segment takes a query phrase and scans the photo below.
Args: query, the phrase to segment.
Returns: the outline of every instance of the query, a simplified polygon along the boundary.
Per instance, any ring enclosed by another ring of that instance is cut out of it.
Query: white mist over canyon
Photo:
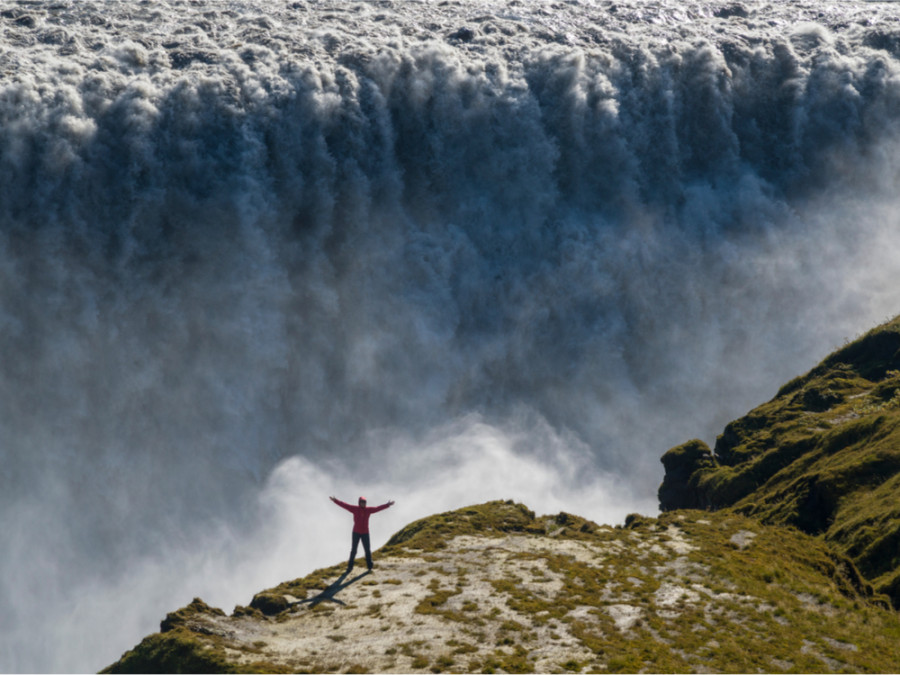
[[[107,2],[0,3],[0,403],[0,510],[5,536],[0,568],[0,671],[60,671],[101,669],[194,595],[228,610],[263,587],[345,558],[350,524],[326,496],[398,502],[373,520],[376,545],[414,518],[488,499],[514,498],[541,512],[565,510],[605,523],[655,508],[663,451],[688,438],[713,434],[847,339],[900,311],[897,178],[900,119],[900,8],[891,3],[648,2]]]

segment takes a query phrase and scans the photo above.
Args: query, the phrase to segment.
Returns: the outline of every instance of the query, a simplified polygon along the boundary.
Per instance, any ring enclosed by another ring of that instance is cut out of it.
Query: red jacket
[[[371,514],[385,509],[389,507],[391,503],[386,503],[376,507],[358,506],[354,506],[341,501],[335,498],[331,498],[335,503],[353,514],[354,518],[354,523],[353,532],[359,534],[369,534],[368,522]]]

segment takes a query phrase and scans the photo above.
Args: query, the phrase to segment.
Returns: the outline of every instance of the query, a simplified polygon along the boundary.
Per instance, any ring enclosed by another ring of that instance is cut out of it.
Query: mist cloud
[[[377,540],[417,517],[486,499],[514,498],[541,512],[568,510],[604,523],[654,508],[662,451],[692,436],[706,438],[851,336],[897,311],[897,126],[900,80],[890,38],[874,19],[895,11],[887,6],[785,8],[761,3],[735,14],[731,4],[618,2],[616,11],[585,5],[547,15],[537,6],[454,6],[252,2],[199,5],[174,0],[147,5],[65,2],[4,11],[0,69],[0,354],[0,507],[7,538],[0,587],[9,608],[1,618],[0,670],[99,669],[195,594],[226,608],[265,586],[344,558],[346,524],[325,499],[330,492],[398,503],[379,517]],[[36,630],[55,636],[52,654],[32,639]],[[469,25],[472,40],[452,37]]]

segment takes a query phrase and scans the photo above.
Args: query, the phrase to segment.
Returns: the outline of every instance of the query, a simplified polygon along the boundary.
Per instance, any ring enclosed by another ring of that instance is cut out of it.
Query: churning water
[[[381,2],[2,0],[0,4],[0,403],[0,670],[94,670],[109,663],[195,594],[228,610],[263,587],[343,559],[350,527],[326,496],[398,502],[373,523],[381,540],[413,518],[491,498],[515,498],[542,512],[563,508],[606,523],[655,507],[661,454],[675,443],[713,434],[848,338],[900,310],[898,189],[900,107],[900,6],[885,3],[637,0]]]

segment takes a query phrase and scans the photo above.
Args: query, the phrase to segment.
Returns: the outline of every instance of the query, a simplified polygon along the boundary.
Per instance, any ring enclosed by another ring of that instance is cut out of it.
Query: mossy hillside
[[[209,629],[207,620],[226,616],[223,610],[209,606],[199,598],[195,598],[189,605],[168,614],[161,624],[161,632],[146,637],[133,649],[123,654],[120,660],[100,672],[105,673],[239,673],[267,673],[291,672],[276,664],[255,659],[248,663],[240,663],[229,657],[229,651],[258,652],[258,648],[231,642]],[[240,614],[241,608],[236,608],[236,615]]]
[[[521,578],[511,575],[494,583],[497,591],[511,596],[510,606],[533,617],[534,626],[568,620],[576,636],[596,654],[611,656],[607,665],[613,671],[636,672],[650,665],[657,672],[772,670],[779,662],[801,672],[821,671],[824,652],[802,647],[808,642],[828,647],[832,641],[845,645],[856,640],[857,631],[867,631],[872,616],[880,616],[878,630],[887,629],[876,641],[883,650],[898,628],[889,612],[876,610],[853,563],[835,554],[827,545],[790,528],[762,526],[757,520],[734,514],[709,514],[684,511],[636,521],[630,540],[637,543],[655,533],[665,539],[674,530],[673,540],[688,542],[689,552],[675,562],[640,544],[621,549],[614,565],[595,570],[594,565],[562,556],[548,556],[549,570],[565,578],[564,590],[550,602],[528,591]],[[630,635],[623,639],[609,610],[617,603],[627,602],[634,620]],[[842,661],[851,670],[867,670],[875,665],[853,657]],[[824,620],[822,615],[854,617],[849,623],[840,625]],[[570,619],[577,614],[598,618],[594,623]],[[825,624],[827,640],[810,641],[810,637],[820,635]],[[620,589],[617,598],[610,595],[613,588]]]
[[[900,558],[900,369],[900,317],[876,329],[825,359],[817,368],[783,386],[776,397],[726,426],[713,451],[696,439],[669,451],[662,458],[667,474],[658,494],[663,511],[679,508],[734,509],[772,523],[792,525],[823,538],[854,561],[879,592],[888,594],[896,606],[900,606],[897,578]]]
[[[519,533],[565,535],[570,538],[585,538],[599,526],[595,523],[575,515],[565,513],[539,518],[525,506],[509,500],[500,500],[439,514],[418,520],[405,527],[390,538],[383,550],[388,554],[401,554],[405,551],[435,551],[445,547],[447,542],[456,536],[467,535],[501,536],[508,533]]]
[[[377,553],[377,573],[364,576],[341,592],[341,603],[295,604],[273,616],[239,606],[230,618],[198,601],[170,615],[170,630],[149,637],[110,669],[110,673],[143,670],[346,672],[571,672],[815,671],[884,672],[900,661],[900,618],[871,599],[852,563],[830,549],[826,543],[789,527],[763,525],[756,519],[729,512],[678,511],[655,518],[632,516],[622,528],[599,527],[569,514],[536,517],[522,505],[496,501],[419,521]],[[342,572],[339,565],[266,591],[296,596],[302,586],[312,597]]]
[[[447,541],[455,536],[481,534],[498,536],[505,532],[523,532],[535,527],[535,514],[522,504],[517,504],[511,501],[494,501],[459,510],[433,515],[411,523],[392,536],[385,546],[387,550],[412,549],[423,551],[436,550],[446,546]]]

